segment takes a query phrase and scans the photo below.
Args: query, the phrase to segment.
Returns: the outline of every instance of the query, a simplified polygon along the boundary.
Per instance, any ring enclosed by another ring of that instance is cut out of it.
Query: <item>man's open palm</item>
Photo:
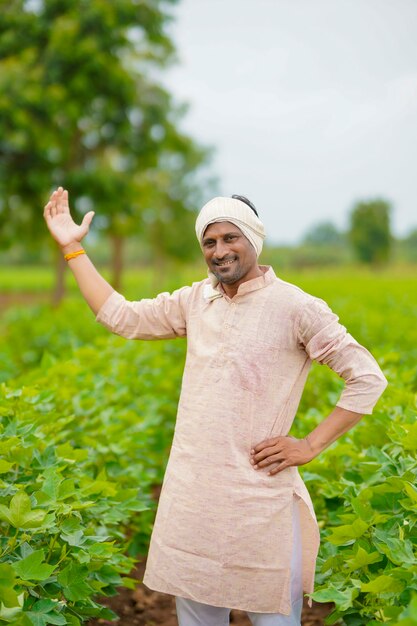
[[[54,238],[60,246],[65,246],[76,241],[80,242],[88,232],[92,220],[94,216],[94,211],[88,212],[84,217],[81,225],[77,225],[73,220],[70,213],[68,201],[68,191],[60,187],[51,194],[49,201],[44,208],[44,216],[49,230]]]

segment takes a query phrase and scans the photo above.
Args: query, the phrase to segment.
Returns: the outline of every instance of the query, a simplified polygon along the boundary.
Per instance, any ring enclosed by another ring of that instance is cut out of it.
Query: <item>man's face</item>
[[[255,249],[239,228],[230,222],[216,222],[208,226],[204,233],[202,243],[202,248],[205,260],[210,270],[220,282],[229,285],[244,282],[258,275],[257,255]]]

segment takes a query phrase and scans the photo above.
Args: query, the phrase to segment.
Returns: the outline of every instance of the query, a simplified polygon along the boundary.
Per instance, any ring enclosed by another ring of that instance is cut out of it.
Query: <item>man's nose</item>
[[[215,256],[219,259],[221,259],[228,254],[228,246],[222,241],[216,241]]]

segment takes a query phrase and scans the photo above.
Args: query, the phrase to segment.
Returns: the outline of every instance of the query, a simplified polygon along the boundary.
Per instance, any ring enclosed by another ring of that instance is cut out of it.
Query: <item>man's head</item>
[[[223,197],[214,198],[201,209],[196,222],[196,233],[209,269],[214,274],[218,281],[228,285],[236,285],[259,274],[257,260],[262,248],[263,240],[265,236],[263,224],[259,219],[255,207],[244,196],[235,196],[231,198]]]

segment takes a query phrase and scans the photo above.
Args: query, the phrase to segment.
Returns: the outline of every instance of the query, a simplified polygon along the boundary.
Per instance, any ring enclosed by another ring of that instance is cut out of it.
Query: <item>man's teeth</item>
[[[234,260],[230,260],[228,261],[216,263],[220,266],[229,265],[234,262]]]

